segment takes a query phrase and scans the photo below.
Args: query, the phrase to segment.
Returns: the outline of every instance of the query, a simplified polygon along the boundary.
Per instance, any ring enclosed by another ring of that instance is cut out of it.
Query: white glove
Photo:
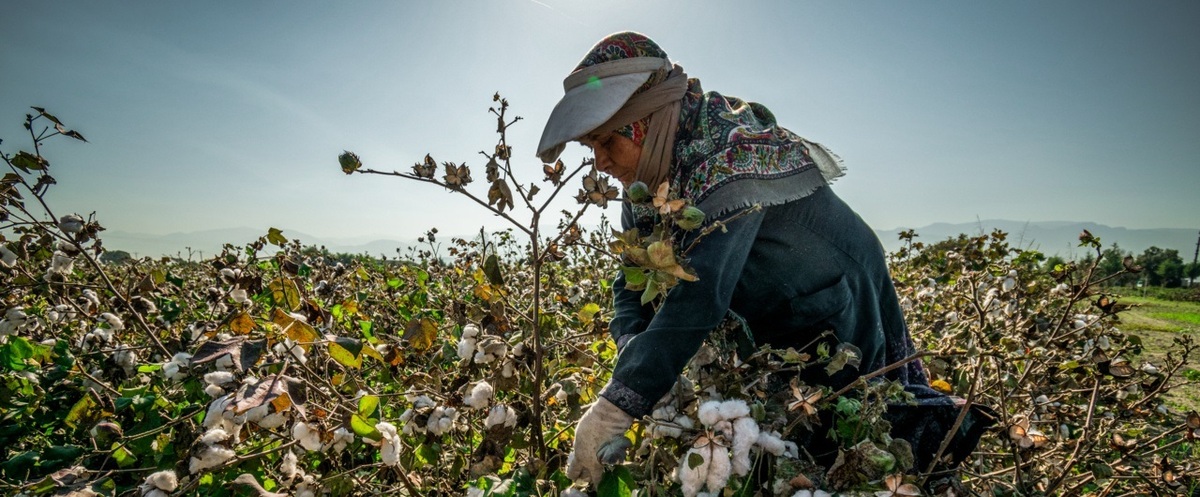
[[[576,428],[573,449],[568,458],[566,476],[574,481],[583,480],[591,484],[598,484],[604,472],[603,464],[614,464],[623,459],[624,450],[632,444],[623,436],[632,424],[634,418],[601,396],[580,419]],[[599,454],[603,449],[604,455]]]

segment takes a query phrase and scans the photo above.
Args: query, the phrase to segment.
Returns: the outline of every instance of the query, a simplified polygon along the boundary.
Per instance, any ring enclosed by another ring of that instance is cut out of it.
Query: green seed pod
[[[681,228],[688,231],[696,229],[702,225],[706,216],[703,211],[693,206],[689,206],[680,213],[680,217],[676,220],[676,224]]]
[[[344,153],[339,156],[339,162],[343,172],[346,174],[351,174],[360,168],[362,164],[357,155],[352,152],[344,151]]]
[[[647,185],[639,180],[630,185],[627,191],[627,198],[634,203],[642,203],[648,201],[650,198],[650,193]]]

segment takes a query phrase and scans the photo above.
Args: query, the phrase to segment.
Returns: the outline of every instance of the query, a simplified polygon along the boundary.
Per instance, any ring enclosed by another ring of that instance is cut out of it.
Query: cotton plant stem
[[[1061,485],[1074,465],[1086,440],[1091,433],[1091,427],[1098,398],[1100,383],[1100,378],[1095,378],[1089,403],[1086,418],[1080,435],[1067,461],[1060,469],[1062,470],[1058,476],[1047,486],[1046,493],[1051,494]]]
[[[978,392],[979,379],[982,371],[984,362],[983,358],[977,358],[976,365],[972,377],[973,379],[965,402],[958,414],[955,421],[943,439],[937,451],[924,472],[921,478],[919,486],[923,486],[936,466],[942,455],[953,440],[975,400]]]

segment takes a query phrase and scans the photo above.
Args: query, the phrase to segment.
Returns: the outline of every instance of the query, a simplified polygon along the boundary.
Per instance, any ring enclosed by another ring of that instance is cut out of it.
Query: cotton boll
[[[485,421],[485,427],[489,429],[499,426],[504,426],[510,415],[510,412],[515,424],[515,411],[510,407],[501,404],[497,404],[491,408]]]
[[[55,251],[52,256],[50,272],[65,275],[73,272],[73,268],[74,258],[60,251]]]
[[[482,409],[487,407],[494,392],[493,387],[485,381],[480,381],[474,385],[466,397],[464,397],[464,404],[471,408]]]
[[[328,448],[332,449],[334,453],[341,453],[354,439],[353,433],[343,427],[340,427],[334,431],[332,440],[327,445]],[[395,430],[394,425],[391,429]]]
[[[513,361],[508,360],[504,362],[502,367],[501,376],[504,378],[510,378],[514,376],[515,372],[515,366]]]
[[[288,481],[292,480],[298,476],[302,476],[302,470],[299,469],[298,464],[298,459],[295,453],[289,450],[284,456],[281,463],[280,470],[281,475]]]
[[[205,432],[198,440],[201,443],[207,445],[213,445],[228,440],[230,437],[230,433],[221,428],[212,428]]]
[[[229,296],[234,302],[239,304],[244,305],[248,304],[252,302],[248,296],[246,289],[236,288],[231,290]]]
[[[715,444],[710,444],[708,448],[711,450],[711,454],[706,481],[707,490],[715,494],[719,494],[725,487],[731,474],[732,468],[728,448]]]
[[[224,414],[228,409],[232,402],[232,395],[227,395],[222,397],[215,399],[210,403],[203,422],[204,428],[211,428],[220,427],[228,431],[232,426],[232,422],[226,419]]]
[[[1009,292],[1016,288],[1017,270],[1010,270],[1007,276],[1003,281],[1001,288],[1003,292]]]
[[[322,444],[320,431],[317,427],[308,425],[307,423],[298,420],[293,427],[292,434],[293,436],[303,448],[309,451],[315,451],[320,450]]]
[[[122,331],[125,327],[122,320],[114,314],[106,312],[101,314],[99,318],[109,325],[110,328],[116,331]]]
[[[684,454],[677,469],[677,474],[681,484],[681,489],[685,497],[696,497],[705,483],[708,475],[710,462],[710,455],[707,447],[703,448],[697,448],[693,447]],[[690,460],[696,457],[700,457],[702,462],[694,467],[690,464]]]
[[[813,491],[806,489],[797,490],[791,497],[813,497]]]
[[[189,460],[189,471],[193,474],[198,473],[207,469],[219,466],[232,459],[236,456],[235,452],[227,448],[219,446],[206,446]]]
[[[480,330],[478,326],[474,324],[468,324],[464,326],[461,335],[462,339],[476,339],[480,334]]]
[[[710,400],[702,403],[698,409],[697,415],[701,423],[706,426],[713,426],[722,419],[720,412],[721,401]]]
[[[126,372],[127,375],[132,375],[137,364],[138,358],[136,350],[131,349],[124,345],[120,345],[113,353],[113,361]]]
[[[457,345],[457,356],[461,359],[467,359],[473,357],[477,342],[473,339],[469,339],[464,336],[464,338],[460,339]]]
[[[732,446],[733,454],[733,472],[739,476],[746,476],[751,468],[750,449],[757,442],[760,430],[758,424],[753,418],[747,417],[742,417],[733,422],[733,429],[734,433]]]
[[[255,423],[261,428],[270,430],[283,426],[286,422],[287,418],[285,414],[281,413],[271,413],[264,416]]]
[[[234,361],[231,354],[225,354],[220,356],[213,361],[215,368],[219,371],[228,371],[235,368]]]
[[[386,422],[381,422],[376,425],[376,429],[381,433],[380,449],[381,461],[384,465],[390,466],[399,467],[400,463],[401,441],[394,425]]]
[[[219,372],[211,372],[204,375],[204,381],[209,384],[218,385],[225,385],[236,381],[236,376],[231,372],[217,371]]]
[[[719,411],[721,418],[728,420],[732,420],[749,415],[750,410],[745,401],[738,399],[733,399],[722,402],[719,406]]]
[[[588,494],[580,489],[575,487],[570,487],[565,489],[560,493],[559,497],[587,497]]]
[[[783,456],[786,450],[785,443],[777,432],[764,432],[760,431],[756,440],[756,444],[765,451],[776,456]]]
[[[149,474],[142,485],[143,490],[150,489],[155,489],[167,492],[172,492],[176,490],[178,486],[178,481],[177,476],[174,471],[169,470],[165,470]]]

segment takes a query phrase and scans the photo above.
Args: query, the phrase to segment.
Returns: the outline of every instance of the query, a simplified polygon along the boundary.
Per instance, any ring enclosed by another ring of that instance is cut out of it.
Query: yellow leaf
[[[290,279],[280,278],[276,278],[269,283],[269,287],[272,292],[272,296],[275,303],[286,307],[289,311],[293,311],[299,308],[300,304],[300,292],[295,282]]]
[[[282,393],[277,397],[271,400],[270,403],[274,408],[274,412],[282,412],[289,408],[292,404],[290,396],[288,393]]]
[[[952,394],[952,387],[947,381],[940,379],[931,382],[930,386],[935,390],[942,393],[947,394]]]
[[[338,337],[334,340],[328,343],[330,357],[344,366],[354,368],[361,368],[362,362],[361,350],[365,347],[358,341],[350,338]]]
[[[437,334],[437,328],[435,323],[431,320],[427,318],[418,318],[409,322],[403,337],[408,342],[410,346],[419,351],[423,351],[428,349],[432,346]]]
[[[382,363],[385,363],[386,361],[382,354],[377,350],[373,347],[368,345],[363,347],[362,351],[363,355],[371,357],[377,360]]]
[[[346,299],[342,304],[343,311],[346,316],[354,316],[358,311],[358,306],[356,301],[351,299]]]
[[[584,325],[586,326],[591,324],[595,316],[600,310],[600,306],[595,303],[588,303],[578,310],[577,316]]]
[[[287,337],[296,342],[306,351],[310,349],[312,343],[318,340],[320,336],[314,328],[308,324],[294,318],[288,314],[277,308],[273,310],[272,321],[277,325],[281,327],[283,332]]]
[[[252,317],[246,312],[242,311],[231,319],[230,319],[228,324],[231,331],[240,334],[248,334],[254,329],[255,323]]]
[[[654,268],[669,268],[676,264],[674,253],[671,244],[666,241],[659,241],[650,244],[647,249],[650,265]]]

